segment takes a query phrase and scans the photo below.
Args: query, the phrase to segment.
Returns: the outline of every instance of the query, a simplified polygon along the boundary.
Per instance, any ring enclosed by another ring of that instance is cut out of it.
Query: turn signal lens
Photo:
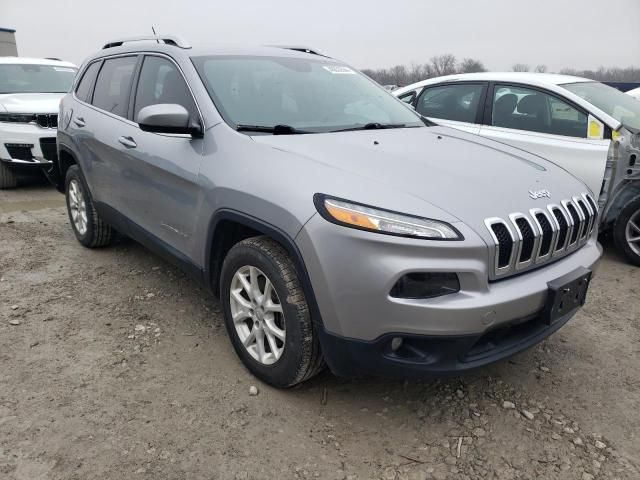
[[[399,236],[438,240],[462,240],[462,237],[454,227],[445,222],[407,215],[397,213],[320,195],[316,195],[314,199],[318,210],[324,218],[331,222],[345,226]]]

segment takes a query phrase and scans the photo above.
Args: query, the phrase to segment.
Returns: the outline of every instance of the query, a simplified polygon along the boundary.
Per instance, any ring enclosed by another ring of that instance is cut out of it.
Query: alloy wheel
[[[635,254],[640,256],[640,209],[631,216],[626,226],[625,233],[626,240],[628,244],[631,249]]]
[[[285,321],[282,306],[276,291],[270,279],[259,269],[253,266],[243,266],[235,272],[231,282],[230,295],[230,303],[232,320],[239,338],[244,347],[253,359],[264,365],[272,365],[280,359],[284,351],[286,334],[285,329]]]
[[[76,229],[80,235],[84,235],[87,231],[87,212],[86,203],[83,191],[79,183],[75,178],[69,182],[69,207],[73,223]]]

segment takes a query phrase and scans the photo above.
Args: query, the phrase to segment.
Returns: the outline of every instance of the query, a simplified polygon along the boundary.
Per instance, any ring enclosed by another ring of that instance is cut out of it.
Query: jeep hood
[[[0,94],[0,112],[13,113],[44,113],[49,114],[58,112],[60,100],[64,97],[65,93],[16,93],[12,94]]]
[[[252,136],[254,141],[319,162],[327,166],[376,183],[387,192],[400,191],[418,198],[442,210],[479,231],[484,229],[484,219],[497,216],[504,218],[515,212],[526,212],[533,207],[543,207],[589,190],[583,183],[561,168],[539,157],[507,145],[446,127],[433,127],[359,131],[319,134]],[[550,191],[551,198],[532,198],[530,191],[544,190]],[[345,196],[345,192],[334,192],[329,188],[322,188],[322,193]],[[374,204],[368,199],[345,197],[352,200]],[[388,205],[377,203],[382,208],[393,208]]]

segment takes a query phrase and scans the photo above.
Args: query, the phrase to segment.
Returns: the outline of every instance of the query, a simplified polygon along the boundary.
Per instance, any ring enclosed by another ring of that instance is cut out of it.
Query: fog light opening
[[[403,338],[399,337],[394,337],[391,342],[391,349],[394,353],[395,352],[402,346],[403,342]]]
[[[413,272],[404,275],[399,279],[390,291],[390,296],[395,298],[414,299],[426,299],[456,293],[460,291],[460,285],[458,277],[456,273],[448,272]]]

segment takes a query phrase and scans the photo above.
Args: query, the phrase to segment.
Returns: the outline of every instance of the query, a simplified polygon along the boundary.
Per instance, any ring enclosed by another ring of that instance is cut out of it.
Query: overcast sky
[[[509,70],[514,63],[545,64],[553,71],[566,67],[584,69],[605,66],[640,66],[640,0],[434,0],[231,0],[0,0],[0,27],[15,28],[20,56],[58,57],[79,63],[108,40],[125,36],[151,34],[151,24],[161,33],[179,33],[193,44],[228,43],[256,45],[265,44],[309,45],[359,68],[389,67],[397,64],[424,63],[436,54],[451,53],[459,58],[470,57],[480,59],[491,70]]]

